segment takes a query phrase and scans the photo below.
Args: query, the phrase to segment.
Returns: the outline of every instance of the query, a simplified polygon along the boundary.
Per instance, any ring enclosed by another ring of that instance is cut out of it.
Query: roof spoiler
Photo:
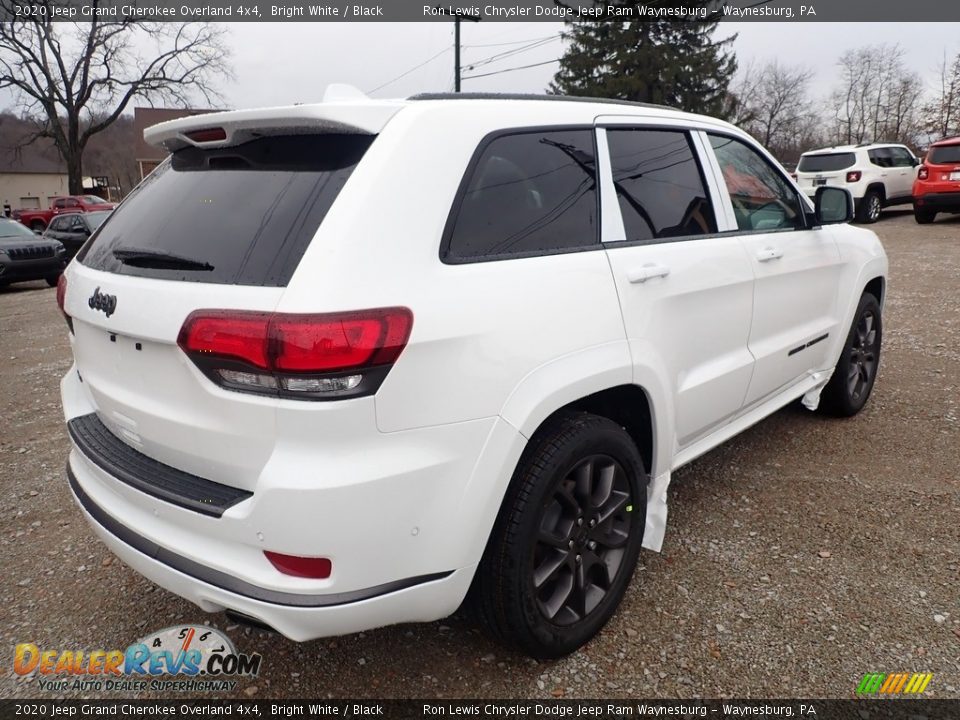
[[[326,90],[323,103],[214,113],[191,116],[160,123],[144,130],[144,138],[147,143],[173,152],[188,146],[207,148],[226,147],[243,143],[259,137],[271,135],[320,134],[378,134],[386,124],[404,105],[404,101],[391,101],[371,100],[354,88],[344,85],[332,85]]]

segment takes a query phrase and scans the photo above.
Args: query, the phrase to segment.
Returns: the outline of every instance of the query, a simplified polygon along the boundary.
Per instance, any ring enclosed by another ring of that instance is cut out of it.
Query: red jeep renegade
[[[913,186],[913,207],[916,221],[921,224],[932,223],[938,212],[960,213],[960,136],[934,142],[929,148]]]

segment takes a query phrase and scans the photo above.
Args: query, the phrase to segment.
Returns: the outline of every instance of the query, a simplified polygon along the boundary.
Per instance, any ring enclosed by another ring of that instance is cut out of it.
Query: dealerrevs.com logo
[[[236,688],[237,678],[254,677],[259,674],[262,655],[238,653],[232,641],[216,628],[200,625],[169,627],[146,636],[122,650],[43,649],[32,643],[17,644],[14,654],[14,671],[18,676],[37,674],[39,689],[48,691],[89,690],[130,692],[147,691],[230,691]]]

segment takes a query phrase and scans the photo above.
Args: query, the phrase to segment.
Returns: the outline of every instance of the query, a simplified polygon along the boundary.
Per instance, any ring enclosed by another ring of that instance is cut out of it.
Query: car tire
[[[857,209],[856,218],[857,222],[861,224],[870,224],[874,223],[879,219],[883,204],[882,197],[878,191],[874,190],[870,190],[863,197]]]
[[[36,220],[38,221],[32,221],[30,225],[30,229],[35,233],[39,234],[45,232],[46,226],[42,221]]]
[[[821,395],[820,409],[827,414],[838,417],[849,417],[858,413],[864,406],[873,388],[879,367],[882,338],[882,319],[879,301],[871,293],[864,293],[861,298],[851,327],[832,377]]]
[[[60,275],[59,273],[56,275],[48,276],[44,278],[49,287],[57,287]]]
[[[595,636],[615,612],[632,577],[642,543],[646,513],[646,493],[649,477],[635,443],[624,429],[610,419],[582,412],[564,412],[549,420],[529,442],[516,469],[470,591],[469,606],[490,635],[539,659],[557,658],[573,652]]]
[[[928,224],[933,223],[937,213],[933,211],[914,207],[914,213],[915,221],[919,224]]]

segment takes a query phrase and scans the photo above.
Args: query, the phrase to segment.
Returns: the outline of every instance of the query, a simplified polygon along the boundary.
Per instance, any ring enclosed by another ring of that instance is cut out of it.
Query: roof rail
[[[680,111],[680,110],[665,105],[611,98],[601,98],[582,96],[516,93],[470,92],[468,93],[422,93],[410,96],[406,100],[415,101],[438,100],[510,100],[533,101],[549,101],[595,103],[617,105],[622,105]]]

